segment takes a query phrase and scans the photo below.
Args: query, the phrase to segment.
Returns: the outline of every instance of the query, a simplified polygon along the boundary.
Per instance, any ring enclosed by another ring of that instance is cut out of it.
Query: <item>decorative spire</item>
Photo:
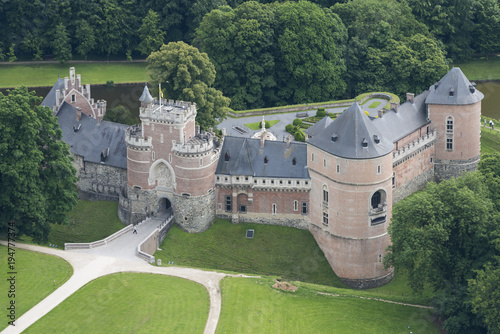
[[[148,89],[147,85],[146,83],[142,94],[139,100],[142,104],[148,104],[152,102],[153,102],[153,98],[150,93]]]
[[[261,125],[262,132],[266,131],[264,116],[262,116],[262,120]]]

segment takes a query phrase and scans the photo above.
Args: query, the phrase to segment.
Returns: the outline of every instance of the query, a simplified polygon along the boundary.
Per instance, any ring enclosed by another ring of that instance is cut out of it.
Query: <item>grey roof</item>
[[[463,73],[458,67],[454,67],[437,83],[430,87],[426,102],[428,104],[460,105],[469,105],[481,101],[485,96],[474,87],[473,92],[471,92],[472,85]],[[454,91],[451,97],[450,95],[450,91]]]
[[[356,102],[338,116],[335,121],[331,124],[318,135],[310,139],[308,143],[336,156],[352,159],[367,159],[379,157],[386,155],[393,151],[394,144],[380,133],[380,132],[361,108],[357,102]],[[364,147],[363,143],[367,144]]]
[[[57,114],[59,125],[63,132],[63,141],[70,145],[70,151],[75,154],[83,157],[85,161],[97,163],[101,163],[101,153],[109,147],[109,155],[104,162],[107,165],[127,169],[127,164],[126,153],[125,130],[129,126],[103,120],[99,125],[96,120],[82,113],[80,121],[76,121],[76,109],[64,101]],[[81,125],[78,131],[74,131],[73,125],[77,127]]]
[[[398,108],[398,112],[391,110],[385,113],[382,118],[377,118],[371,121],[380,132],[389,140],[393,143],[402,138],[408,135],[426,124],[431,123],[427,118],[425,100],[429,91],[425,91],[414,98],[414,103],[408,102],[401,104]]]
[[[295,178],[310,179],[307,167],[307,147],[305,143],[292,142],[288,149],[286,142],[276,141],[265,141],[263,149],[260,146],[261,144],[259,139],[226,136],[223,145],[216,172],[217,174],[238,175],[245,175],[257,177]],[[225,161],[226,153],[229,153],[229,161]],[[264,162],[267,156],[267,163]],[[295,158],[295,166],[293,163]]]
[[[317,135],[321,132],[329,125],[334,121],[328,116],[325,116],[325,117],[304,131],[309,137],[313,137]]]
[[[150,93],[148,89],[147,84],[146,84],[144,88],[143,92],[140,98],[138,99],[143,103],[148,104],[152,102],[154,100]]]
[[[55,94],[57,89],[62,90],[64,87],[64,79],[59,78],[57,81],[43,100],[41,104],[43,106],[45,106],[51,108],[56,105],[56,101]]]

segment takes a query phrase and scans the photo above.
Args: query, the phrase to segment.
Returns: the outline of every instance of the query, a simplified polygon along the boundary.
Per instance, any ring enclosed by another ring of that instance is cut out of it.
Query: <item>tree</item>
[[[150,9],[148,13],[142,21],[142,25],[139,29],[139,36],[141,41],[137,48],[143,55],[148,55],[155,51],[157,51],[164,42],[164,33],[160,27],[160,18],[159,14]]]
[[[107,110],[103,119],[109,121],[124,124],[130,125],[137,124],[138,122],[133,116],[129,109],[122,105],[119,105],[115,107]]]
[[[55,59],[62,63],[66,62],[68,60],[72,58],[70,40],[68,33],[64,24],[60,23],[56,28],[52,41],[52,48],[54,53]]]
[[[50,223],[64,223],[67,219],[65,215],[76,203],[77,194],[75,185],[76,179],[68,145],[61,140],[62,133],[50,109],[39,105],[41,98],[36,97],[33,92],[29,92],[25,86],[8,92],[7,96],[0,93],[0,152],[0,189],[0,223],[5,232],[8,226],[14,226],[18,234],[31,236],[35,242],[46,242],[50,229]]]
[[[278,96],[282,98],[282,103],[301,103],[330,100],[340,96],[344,93],[346,86],[342,78],[346,70],[343,58],[344,45],[347,40],[347,31],[339,16],[329,9],[325,9],[307,1],[285,2],[279,5],[277,15],[277,28],[276,33],[278,41],[278,53],[276,70],[277,82],[279,89]]]
[[[86,60],[88,53],[94,49],[96,45],[96,41],[95,34],[93,29],[86,20],[82,20],[77,27],[76,36],[75,36],[79,43],[78,47],[76,49],[79,54]]]
[[[415,291],[422,291],[424,284],[429,284],[437,293],[436,305],[438,309],[446,318],[444,326],[448,333],[472,333],[480,327],[480,322],[474,315],[468,302],[467,287],[467,280],[474,278],[475,270],[479,270],[491,259],[495,252],[492,241],[500,235],[498,213],[488,195],[487,180],[484,176],[477,172],[437,184],[429,183],[425,190],[417,193],[397,203],[393,209],[392,223],[389,227],[392,243],[384,260],[385,264],[394,266],[407,271],[410,284]]]
[[[229,109],[230,99],[222,95],[222,92],[212,87],[215,79],[216,73],[214,66],[210,61],[206,53],[201,53],[194,47],[182,42],[172,42],[167,45],[163,45],[158,52],[154,52],[147,58],[148,64],[147,71],[150,76],[152,86],[157,87],[160,82],[166,98],[194,102],[197,104],[198,115],[197,121],[203,129],[207,129],[216,125],[218,121],[225,118]]]

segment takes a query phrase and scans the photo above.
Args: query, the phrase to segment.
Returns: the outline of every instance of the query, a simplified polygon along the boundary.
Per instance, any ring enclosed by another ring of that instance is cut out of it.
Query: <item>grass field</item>
[[[500,132],[498,131],[493,130],[489,128],[481,127],[481,153],[500,153]],[[497,123],[500,127],[500,123],[497,122],[496,125]]]
[[[114,81],[114,83],[144,82],[149,79],[146,73],[146,69],[147,63],[127,63],[123,62],[117,63],[88,63],[86,64],[69,62],[64,64],[39,64],[27,65],[23,64],[15,65],[0,65],[0,88],[5,88],[16,87],[23,85],[31,87],[42,86],[52,86],[58,80],[58,75],[62,78],[69,75],[69,67],[76,67],[76,73],[82,75],[83,84],[104,84],[108,81]]]
[[[369,108],[374,108],[380,105],[382,103],[379,101],[375,101],[369,105]]]
[[[43,299],[59,287],[71,277],[73,270],[70,264],[61,258],[49,255],[23,250],[15,247],[15,265],[14,269],[16,278],[15,285],[15,298],[11,298],[15,301],[16,311],[16,317],[18,318]],[[8,296],[8,292],[10,289],[10,283],[6,280],[11,276],[7,274],[7,246],[0,246],[0,263],[2,263],[3,269],[0,281],[0,288],[2,292],[1,305],[4,315],[0,324],[0,330],[6,327],[8,319],[6,309],[11,300]]]
[[[285,279],[313,283],[341,288],[348,294],[357,293],[344,285],[335,274],[309,231],[288,227],[242,223],[234,225],[224,220],[217,220],[208,230],[202,233],[191,234],[184,232],[174,225],[160,247],[163,250],[155,252],[155,257],[162,260],[162,264],[168,266],[169,261],[180,266],[204,268],[252,274],[275,276]],[[427,304],[433,296],[428,290],[422,295],[413,294],[407,284],[405,275],[398,273],[390,283],[380,288],[365,290],[385,299],[421,304]],[[245,233],[246,229],[255,229],[255,235],[253,239],[245,239]]]
[[[66,333],[70,334],[79,333],[203,333],[208,316],[209,308],[209,295],[204,287],[191,281],[179,278],[160,275],[131,273],[119,273],[99,278],[87,284],[72,295],[45,316],[22,333]]]
[[[469,80],[487,80],[500,79],[500,56],[490,56],[487,61],[485,57],[475,58],[469,61],[462,63],[455,63],[451,65],[455,67],[460,67],[463,72]]]
[[[118,206],[118,202],[106,201],[99,201],[97,202],[78,200],[78,203],[68,215],[70,222],[68,225],[53,225],[47,243],[42,245],[54,244],[52,245],[58,245],[58,248],[64,248],[64,243],[75,242],[93,242],[104,238],[125,227],[119,219],[117,214]],[[20,241],[32,243],[30,238],[23,237]]]
[[[431,311],[417,308],[352,297],[323,295],[319,294],[315,287],[299,282],[297,292],[284,292],[270,287],[274,283],[271,279],[225,278],[221,284],[222,294],[223,299],[221,316],[217,330],[218,334],[229,333],[369,333],[379,333],[383,334],[394,333],[408,333],[409,324],[413,333],[439,333],[432,323],[433,319]],[[323,292],[336,294],[340,289],[332,289]]]
[[[255,122],[253,123],[247,123],[243,125],[247,126],[249,129],[253,130],[257,130],[261,129],[261,122]],[[265,121],[270,123],[270,128],[281,120],[268,120],[270,121]]]

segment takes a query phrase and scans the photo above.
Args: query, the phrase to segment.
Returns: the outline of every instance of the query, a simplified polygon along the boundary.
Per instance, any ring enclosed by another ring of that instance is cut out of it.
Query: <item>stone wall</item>
[[[155,253],[158,247],[159,242],[159,232],[157,228],[146,240],[145,239],[141,245],[141,246],[140,250],[148,254],[153,256]]]
[[[450,179],[454,177],[459,177],[465,171],[469,172],[476,171],[477,169],[480,158],[480,155],[471,159],[465,160],[446,160],[436,159],[434,168],[436,180],[438,181]]]
[[[307,230],[309,222],[307,216],[308,215],[301,215],[297,217],[298,215],[291,214],[285,215],[287,214],[279,215],[279,214],[272,216],[269,214],[239,213],[236,220],[229,214],[218,214],[217,217],[224,219],[229,219],[233,221],[233,223],[253,223],[269,225],[274,225],[281,226],[292,227],[300,229]]]
[[[174,194],[172,204],[174,212],[174,220],[177,225],[186,232],[193,233],[203,232],[209,228],[215,217],[215,190],[205,196],[185,196]]]
[[[393,189],[393,205],[408,196],[422,189],[426,186],[428,182],[434,181],[434,169],[429,169],[424,172],[420,174],[416,177],[407,182],[401,186],[397,188]]]
[[[81,199],[92,200],[107,200],[118,201],[121,189],[127,185],[127,170],[122,168],[115,167],[103,164],[98,164],[90,162],[85,162],[81,156],[73,155],[74,161],[74,165],[77,171],[79,194]]]
[[[120,193],[118,214],[121,221],[126,224],[135,224],[140,222],[148,217],[157,213],[158,207],[158,199],[155,190],[145,190],[128,186]]]

